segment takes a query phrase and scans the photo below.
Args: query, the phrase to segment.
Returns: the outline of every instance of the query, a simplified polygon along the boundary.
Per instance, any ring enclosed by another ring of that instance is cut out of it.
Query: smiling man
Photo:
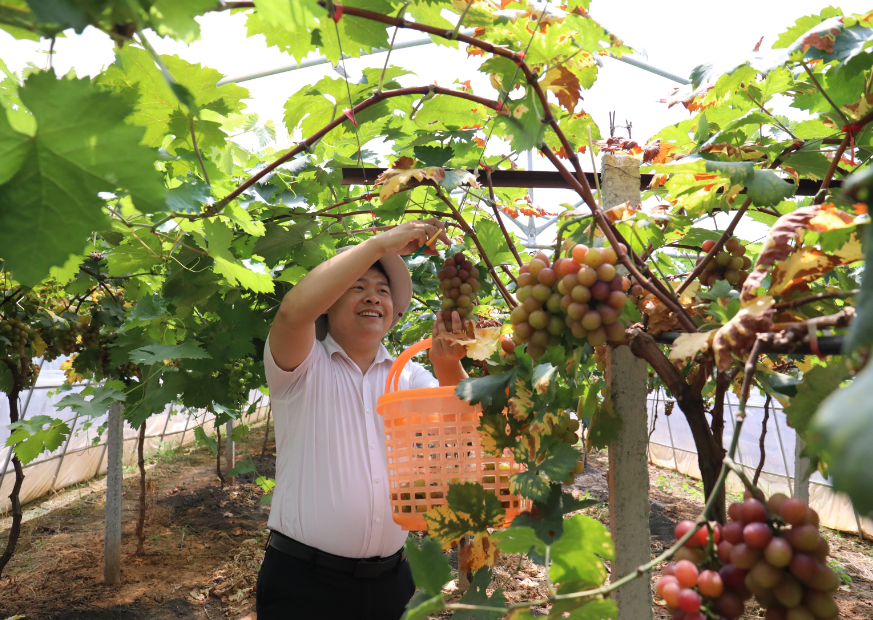
[[[392,519],[389,496],[383,422],[374,409],[393,361],[381,340],[406,312],[412,296],[412,279],[401,256],[415,251],[436,233],[449,242],[438,220],[407,222],[358,245],[341,248],[337,255],[311,271],[284,297],[273,323],[264,356],[276,431],[276,484],[268,525],[272,532],[257,583],[257,611],[259,620],[308,618],[386,620],[399,618],[415,589],[409,567],[401,551],[407,535]],[[467,377],[460,363],[465,349],[435,340],[430,355],[437,380],[420,364],[408,363],[400,378],[400,389],[453,385]],[[446,329],[440,315],[434,324],[434,335]],[[453,328],[462,329],[457,313],[453,313]]]

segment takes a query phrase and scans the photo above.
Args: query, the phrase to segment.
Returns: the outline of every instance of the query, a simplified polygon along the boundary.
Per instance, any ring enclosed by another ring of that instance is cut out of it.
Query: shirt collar
[[[335,340],[329,332],[322,342],[330,358],[337,354],[351,363],[353,363],[345,351]],[[393,359],[384,344],[380,343],[373,365],[388,362],[393,362]]]

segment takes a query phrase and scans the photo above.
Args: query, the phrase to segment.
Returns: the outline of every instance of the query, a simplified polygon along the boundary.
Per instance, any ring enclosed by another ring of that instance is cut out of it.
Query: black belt
[[[406,557],[404,549],[386,558],[356,559],[339,556],[325,552],[299,542],[276,531],[272,531],[268,540],[268,545],[280,552],[295,558],[313,563],[315,566],[349,574],[357,578],[371,579],[378,577],[387,571],[396,568]]]

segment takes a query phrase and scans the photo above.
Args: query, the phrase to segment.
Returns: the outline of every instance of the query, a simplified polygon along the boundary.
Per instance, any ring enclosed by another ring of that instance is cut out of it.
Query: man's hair
[[[376,270],[383,275],[386,279],[390,286],[390,279],[381,262],[377,261],[368,269],[372,269]]]

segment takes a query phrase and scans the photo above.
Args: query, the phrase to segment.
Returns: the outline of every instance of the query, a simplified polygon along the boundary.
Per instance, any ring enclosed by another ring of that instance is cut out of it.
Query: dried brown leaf
[[[716,332],[712,345],[717,366],[720,371],[728,371],[733,364],[732,353],[741,358],[747,358],[755,341],[758,333],[769,332],[773,326],[772,317],[772,308],[774,301],[771,296],[767,295],[756,298],[745,306],[727,323]]]
[[[758,289],[762,284],[768,273],[770,268],[778,262],[786,259],[795,250],[791,243],[799,239],[799,233],[821,210],[820,204],[800,208],[789,214],[782,216],[776,221],[764,243],[755,267],[746,280],[742,288],[741,299],[747,301],[754,298]]]

